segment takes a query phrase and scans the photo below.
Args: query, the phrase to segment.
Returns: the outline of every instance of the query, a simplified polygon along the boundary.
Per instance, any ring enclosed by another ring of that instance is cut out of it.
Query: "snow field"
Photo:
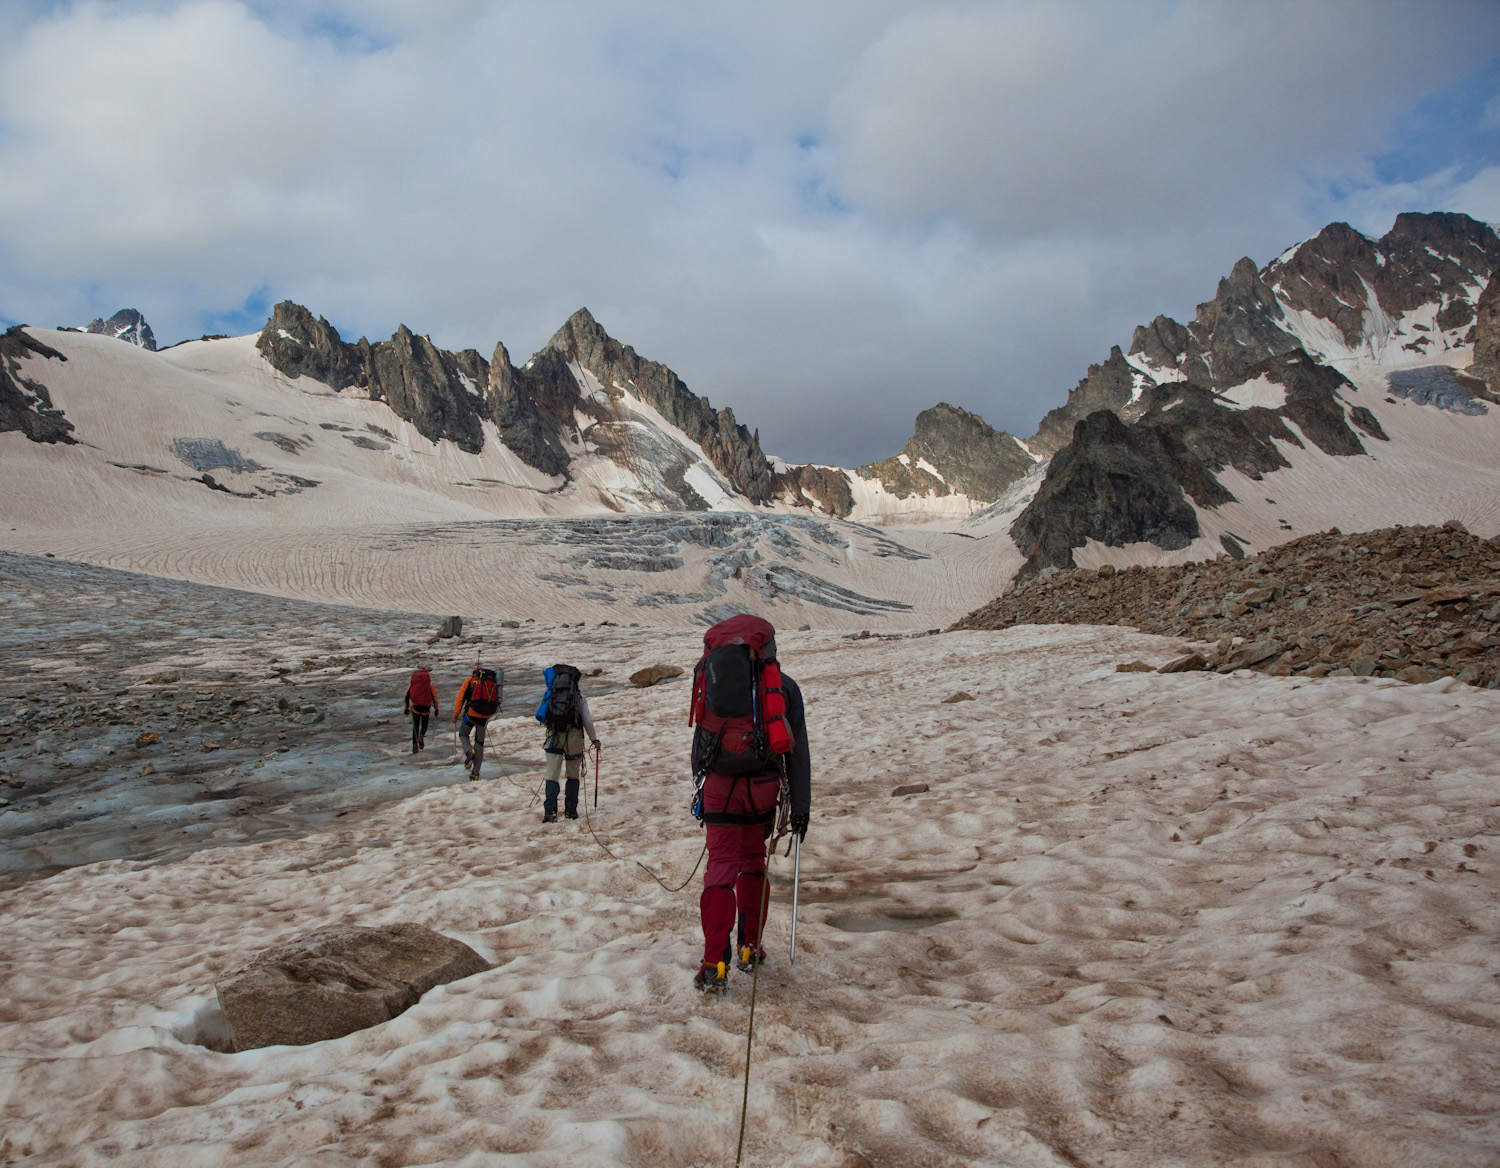
[[[1114,672],[1117,661],[1166,661],[1182,643],[1114,628],[1022,627],[1000,632],[850,642],[830,633],[780,633],[783,662],[805,691],[814,763],[814,815],[804,852],[798,962],[786,962],[790,860],[776,859],[769,951],[758,1000],[746,1164],[1457,1166],[1492,1164],[1497,1132],[1500,997],[1494,836],[1500,824],[1500,695],[1449,684]],[[592,703],[605,748],[596,832],[622,859],[609,859],[581,823],[543,827],[525,774],[432,790],[307,838],[212,850],[170,864],[94,864],[0,895],[0,927],[11,943],[0,973],[0,1159],[29,1164],[732,1164],[750,980],[735,973],[724,1001],[695,995],[698,877],[671,895],[635,867],[637,858],[675,885],[690,871],[703,838],[687,813],[685,679],[647,690],[600,694]],[[193,1044],[216,978],[262,948],[329,923],[415,920],[465,940],[498,964],[491,971],[434,991],[398,1020],[333,1042],[226,1055]],[[692,663],[696,632],[608,629],[579,664]],[[527,646],[527,664],[579,658],[581,632]],[[891,789],[925,781],[929,792],[895,800]]]

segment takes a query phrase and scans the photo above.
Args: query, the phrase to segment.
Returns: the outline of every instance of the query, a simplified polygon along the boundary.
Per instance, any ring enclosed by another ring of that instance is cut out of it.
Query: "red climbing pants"
[[[738,923],[738,945],[759,948],[768,892],[766,874],[767,840],[772,830],[780,783],[778,776],[732,777],[709,773],[703,789],[705,817],[711,820],[718,813],[757,817],[761,822],[746,824],[706,824],[708,856],[699,908],[704,935],[704,965],[732,960],[731,932]]]

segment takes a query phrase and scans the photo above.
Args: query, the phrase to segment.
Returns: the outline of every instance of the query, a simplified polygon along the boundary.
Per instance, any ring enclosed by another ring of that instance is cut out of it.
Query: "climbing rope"
[[[748,1096],[754,1028],[754,1023],[759,971],[762,963],[760,957],[768,915],[770,886],[769,871],[770,861],[774,858],[779,837],[773,834],[769,844],[763,883],[763,892],[760,916],[760,935],[757,939],[756,950],[752,952],[752,989],[747,1030],[745,1065],[738,1141],[735,1165],[741,1167],[748,1108]]]
[[[653,871],[638,859],[633,861],[637,866],[666,891],[674,894],[682,890],[694,877],[706,854],[707,844],[705,835],[704,845],[692,869],[684,880],[678,886],[670,886]],[[601,840],[592,825],[589,810],[589,799],[583,799],[585,824],[596,844],[612,859],[623,862],[626,858],[616,854]],[[596,748],[596,767],[598,759],[598,752]]]

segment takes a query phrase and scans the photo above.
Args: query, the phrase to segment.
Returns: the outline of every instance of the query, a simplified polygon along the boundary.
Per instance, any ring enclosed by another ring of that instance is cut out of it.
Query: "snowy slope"
[[[1500,1141],[1492,1085],[1500,977],[1493,803],[1500,798],[1500,695],[1447,684],[1115,673],[1115,662],[1174,656],[1178,642],[1073,626],[851,643],[823,634],[786,634],[781,653],[806,692],[815,766],[814,820],[803,854],[797,963],[788,963],[789,861],[776,859],[768,963],[758,989],[745,1163],[758,1165],[957,1164],[1170,1166],[1340,1163],[1347,1168],[1480,1168]],[[703,1002],[688,985],[697,957],[697,829],[686,815],[682,685],[600,695],[593,708],[606,744],[600,805],[588,824],[542,825],[532,799],[541,754],[522,736],[507,777],[433,790],[305,837],[210,849],[158,866],[119,861],[79,868],[0,896],[9,959],[0,968],[0,1159],[27,1164],[571,1164],[680,1166],[733,1163],[748,1019],[748,980],[735,974],[725,1001]],[[213,981],[265,947],[327,924],[414,920],[469,942],[496,967],[432,992],[399,1019],[330,1043],[224,1055],[195,1044],[213,1016]],[[616,629],[590,634],[589,661],[616,679],[645,659],[692,660],[697,636]],[[577,653],[576,632],[531,639],[520,655],[529,668]],[[900,800],[890,790],[915,780],[931,789]],[[233,845],[233,819],[212,842]],[[943,704],[959,688],[976,700]]]

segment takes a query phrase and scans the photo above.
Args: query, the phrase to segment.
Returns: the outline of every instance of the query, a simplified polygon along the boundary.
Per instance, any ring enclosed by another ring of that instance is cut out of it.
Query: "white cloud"
[[[1383,230],[1397,210],[1453,208],[1496,219],[1496,168],[1454,158],[1400,187],[1377,184],[1370,159],[1388,147],[1392,115],[1469,68],[1500,27],[1500,6],[1402,4],[925,4],[917,2],[720,4],[359,0],[124,0],[5,9],[0,29],[0,315],[51,324],[139,306],[164,340],[192,334],[260,288],[303,301],[353,335],[386,336],[402,321],[446,344],[489,350],[497,338],[523,358],[583,303],[637,351],[667,362],[788,457],[865,462],[903,443],[916,412],[943,398],[1023,433],[1113,344],[1160,311],[1185,317],[1242,253],[1263,260],[1338,216]]]
[[[1440,83],[1481,55],[1475,28],[1460,21],[1423,21],[1432,9],[1397,3],[1116,4],[1028,0],[912,14],[894,23],[864,55],[833,103],[850,188],[862,202],[891,216],[951,216],[994,236],[1068,230],[1091,235],[1180,226],[1187,220],[1223,217],[1285,193],[1299,174],[1340,174],[1360,167],[1380,142],[1385,121],[1416,93]],[[1500,32],[1492,11],[1482,23]]]

